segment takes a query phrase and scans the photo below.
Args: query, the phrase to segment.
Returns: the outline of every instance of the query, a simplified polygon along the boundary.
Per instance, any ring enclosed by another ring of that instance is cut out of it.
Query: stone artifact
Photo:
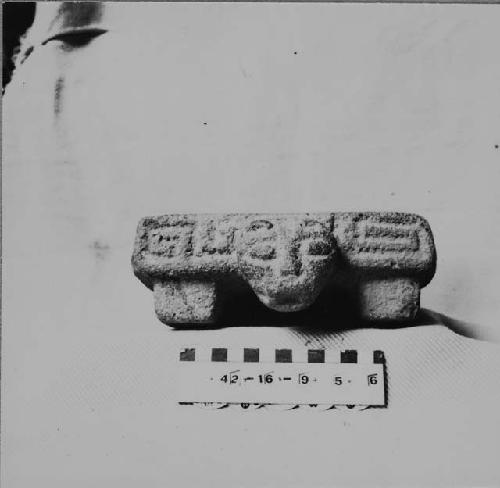
[[[247,291],[250,287],[264,305],[277,312],[296,312],[311,306],[322,292],[341,289],[354,296],[359,317],[366,320],[408,320],[414,318],[419,308],[420,289],[429,283],[435,273],[436,257],[432,233],[426,220],[414,214],[379,212],[365,212],[349,213],[330,213],[278,214],[177,214],[143,218],[138,225],[132,262],[135,275],[148,287],[153,290],[156,314],[162,322],[175,326],[194,324],[213,324],[222,306],[222,299],[236,289]]]

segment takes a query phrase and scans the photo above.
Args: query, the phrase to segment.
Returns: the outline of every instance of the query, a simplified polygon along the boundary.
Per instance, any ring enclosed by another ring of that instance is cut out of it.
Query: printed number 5
[[[342,377],[338,376],[334,378],[334,381],[335,385],[342,385]]]

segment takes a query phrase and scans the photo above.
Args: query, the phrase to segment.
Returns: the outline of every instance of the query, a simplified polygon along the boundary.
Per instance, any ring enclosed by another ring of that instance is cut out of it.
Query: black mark
[[[59,41],[63,44],[61,46],[64,51],[71,51],[74,49],[86,46],[94,39],[107,32],[105,29],[95,28],[86,28],[77,30],[58,33],[42,42],[42,46],[52,41]]]

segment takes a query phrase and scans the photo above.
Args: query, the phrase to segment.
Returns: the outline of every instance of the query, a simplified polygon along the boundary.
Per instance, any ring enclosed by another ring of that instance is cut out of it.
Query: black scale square
[[[259,362],[259,349],[257,348],[244,348],[244,362]]]
[[[214,362],[227,362],[227,348],[214,348],[212,349],[212,353],[211,360]]]
[[[342,352],[341,353],[341,363],[357,363],[358,355],[356,350],[346,350]]]
[[[275,362],[278,363],[291,363],[292,361],[292,350],[290,349],[276,349],[275,352]]]
[[[195,361],[195,348],[184,348],[180,353],[180,361]]]
[[[324,363],[325,361],[325,352],[323,349],[319,349],[315,350],[314,349],[310,349],[309,351],[308,349],[308,363]]]

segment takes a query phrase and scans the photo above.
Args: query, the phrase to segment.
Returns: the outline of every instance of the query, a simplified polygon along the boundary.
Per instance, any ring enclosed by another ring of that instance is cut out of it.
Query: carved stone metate
[[[149,288],[153,290],[156,314],[162,322],[175,326],[214,323],[223,304],[223,298],[234,289],[252,290],[263,304],[277,312],[293,312],[303,310],[312,305],[323,290],[345,290],[354,296],[360,318],[367,320],[411,320],[419,309],[420,289],[429,283],[435,272],[436,256],[432,233],[426,220],[416,214],[380,212],[364,212],[350,213],[338,212],[333,213],[276,214],[177,214],[143,218],[138,226],[132,263],[135,275]]]

